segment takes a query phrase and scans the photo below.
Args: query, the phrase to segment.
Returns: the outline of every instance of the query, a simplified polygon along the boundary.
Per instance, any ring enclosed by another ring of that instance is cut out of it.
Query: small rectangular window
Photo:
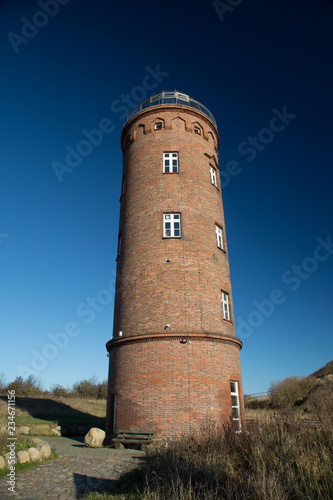
[[[201,134],[201,131],[199,127],[194,127],[194,132],[199,135]]]
[[[116,426],[116,412],[117,402],[117,398],[116,394],[111,394],[110,397],[110,418],[112,423],[111,426],[112,434],[115,434]]]
[[[121,191],[121,195],[123,195],[125,191],[125,183],[126,185],[125,173],[122,178],[122,184]]]
[[[210,168],[210,174],[211,184],[213,184],[216,188],[217,186],[217,180],[216,171],[211,165]]]
[[[229,295],[226,293],[222,291],[221,297],[222,303],[222,307],[223,319],[230,320],[230,316],[229,301]]]
[[[118,237],[118,243],[117,256],[119,256],[121,252],[121,232]]]
[[[163,235],[164,237],[179,238],[181,237],[181,217],[179,213],[175,214],[171,213],[167,214],[164,214],[164,219],[163,226],[164,224]]]
[[[163,153],[163,172],[166,173],[178,173],[179,171],[178,152],[169,152],[167,153]]]
[[[162,129],[162,122],[159,122],[155,123],[155,130],[159,130]]]
[[[241,432],[240,408],[239,404],[238,381],[230,381],[231,400],[232,412],[232,418],[234,425],[235,431],[237,432]]]
[[[216,236],[217,246],[219,248],[222,250],[223,250],[223,234],[222,230],[219,226],[215,225]]]

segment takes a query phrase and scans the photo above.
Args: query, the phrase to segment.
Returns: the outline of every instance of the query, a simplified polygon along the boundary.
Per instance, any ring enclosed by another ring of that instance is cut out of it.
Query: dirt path
[[[86,493],[93,491],[98,492],[110,491],[114,488],[120,475],[143,462],[144,452],[136,450],[115,450],[107,448],[95,449],[83,448],[83,438],[45,437],[44,439],[49,443],[51,447],[55,446],[59,458],[50,462],[16,473],[16,493],[8,492],[7,478],[0,478],[0,500],[73,500],[82,499]]]

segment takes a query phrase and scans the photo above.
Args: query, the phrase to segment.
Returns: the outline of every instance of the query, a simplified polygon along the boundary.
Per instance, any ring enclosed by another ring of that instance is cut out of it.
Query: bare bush
[[[83,380],[75,383],[71,392],[71,395],[76,396],[80,398],[97,399],[105,399],[107,394],[107,381],[101,382],[103,383],[98,383],[96,376],[92,376],[89,380]]]
[[[271,382],[269,391],[271,398],[271,403],[274,407],[287,408],[301,403],[305,400],[316,385],[316,380],[312,377],[289,377],[281,381]]]

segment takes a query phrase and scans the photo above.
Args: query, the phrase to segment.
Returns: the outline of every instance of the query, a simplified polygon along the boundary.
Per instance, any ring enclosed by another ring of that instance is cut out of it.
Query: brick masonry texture
[[[112,394],[117,394],[116,413],[116,432],[120,429],[155,430],[159,436],[170,437],[196,430],[206,421],[221,421],[231,418],[230,380],[239,380],[240,398],[242,402],[241,374],[239,357],[240,341],[236,341],[226,236],[218,166],[218,133],[213,123],[201,113],[182,106],[161,106],[148,109],[133,117],[124,128],[122,136],[124,163],[119,230],[121,237],[121,249],[117,261],[117,274],[114,321],[114,339],[106,344],[110,355],[108,418],[108,431],[111,432],[113,415]],[[163,213],[181,213],[182,238],[163,238]],[[179,152],[179,173],[163,173],[163,152]],[[221,290],[229,294],[231,321],[224,320],[222,315]],[[215,225],[222,227],[224,250],[219,249],[216,244]],[[210,178],[210,165],[216,169],[218,187],[212,185]],[[162,129],[155,130],[155,122],[162,122]],[[194,127],[200,128],[200,135],[194,131]],[[181,343],[183,337],[192,342]]]

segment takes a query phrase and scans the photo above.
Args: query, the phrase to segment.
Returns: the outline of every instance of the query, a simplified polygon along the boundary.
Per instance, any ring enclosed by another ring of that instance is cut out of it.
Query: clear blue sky
[[[0,4],[1,62],[0,181],[0,318],[1,338],[0,369],[10,382],[18,375],[35,374],[46,390],[56,383],[66,386],[95,374],[101,382],[107,377],[108,361],[105,344],[113,332],[113,294],[122,166],[120,142],[126,94],[135,105],[146,94],[177,88],[209,107],[217,121],[221,139],[220,158],[234,304],[237,333],[244,342],[241,358],[245,394],[266,391],[271,381],[313,372],[333,358],[333,307],[332,86],[333,4],[327,0],[249,0],[214,3],[210,1],[122,2],[75,0],[50,1],[2,0]],[[95,145],[80,142],[102,122],[103,134],[94,137]],[[75,158],[67,153],[79,147],[82,155]],[[68,168],[59,175],[59,163]],[[58,161],[58,177],[53,167]]]

